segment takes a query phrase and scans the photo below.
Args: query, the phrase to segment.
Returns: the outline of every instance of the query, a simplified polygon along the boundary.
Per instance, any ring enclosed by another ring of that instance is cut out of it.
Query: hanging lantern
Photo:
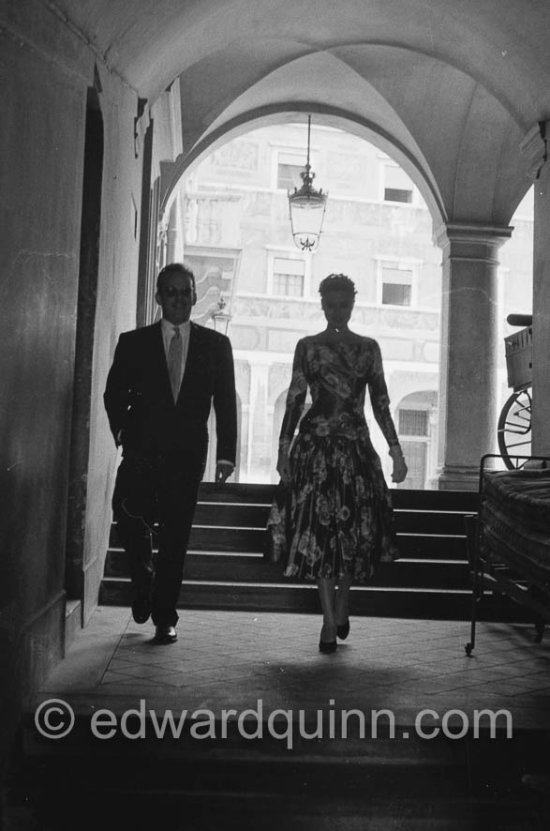
[[[323,224],[328,194],[321,190],[315,190],[312,185],[315,174],[311,171],[310,158],[310,140],[311,118],[309,114],[308,119],[307,157],[305,168],[300,175],[303,182],[301,187],[288,192],[290,224],[294,242],[299,249],[307,251],[314,251],[318,246]]]

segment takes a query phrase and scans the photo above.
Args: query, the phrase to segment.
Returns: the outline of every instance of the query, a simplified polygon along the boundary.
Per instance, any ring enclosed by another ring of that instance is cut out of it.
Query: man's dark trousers
[[[113,513],[119,538],[128,556],[134,599],[150,599],[152,619],[155,625],[176,625],[178,618],[176,608],[183,575],[184,564],[202,471],[174,465],[168,461],[140,462],[123,458],[117,474],[117,480],[113,497]],[[153,547],[158,550],[153,557]]]

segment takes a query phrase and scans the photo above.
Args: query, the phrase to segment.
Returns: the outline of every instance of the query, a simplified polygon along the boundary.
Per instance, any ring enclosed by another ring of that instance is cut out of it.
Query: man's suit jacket
[[[236,419],[236,399],[232,351],[229,339],[221,334],[191,322],[187,359],[178,398],[174,403],[168,372],[160,322],[121,335],[115,351],[114,360],[107,379],[104,401],[115,442],[123,445],[123,451],[153,459],[160,457],[176,463],[204,465],[208,446],[207,424],[212,402],[215,410],[217,439],[216,458],[235,462],[237,426]]]

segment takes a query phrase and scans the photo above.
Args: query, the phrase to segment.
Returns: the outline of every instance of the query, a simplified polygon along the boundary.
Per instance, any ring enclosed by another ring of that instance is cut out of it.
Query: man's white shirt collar
[[[177,325],[170,322],[164,318],[161,318],[161,325],[163,333],[165,336],[167,335],[171,337],[173,334],[174,328],[178,328],[182,337],[188,334],[190,329],[191,324],[189,320]]]

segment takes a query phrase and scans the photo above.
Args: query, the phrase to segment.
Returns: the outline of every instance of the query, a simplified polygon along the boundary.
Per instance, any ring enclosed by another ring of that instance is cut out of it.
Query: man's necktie
[[[170,342],[169,346],[167,363],[169,375],[174,401],[176,401],[178,396],[181,378],[181,369],[183,354],[183,344],[179,328],[174,326],[174,334]]]

